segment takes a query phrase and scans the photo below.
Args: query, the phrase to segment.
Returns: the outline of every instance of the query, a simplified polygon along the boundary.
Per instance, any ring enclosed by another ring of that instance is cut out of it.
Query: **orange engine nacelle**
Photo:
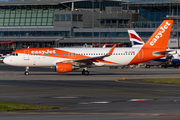
[[[56,66],[56,72],[60,73],[64,73],[71,72],[73,69],[72,63],[57,63]]]

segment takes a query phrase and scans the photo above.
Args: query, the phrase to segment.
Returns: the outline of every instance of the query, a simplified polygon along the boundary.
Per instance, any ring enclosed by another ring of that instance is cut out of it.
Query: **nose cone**
[[[6,56],[3,60],[3,64],[4,63],[9,65],[10,63],[10,59],[7,57]]]

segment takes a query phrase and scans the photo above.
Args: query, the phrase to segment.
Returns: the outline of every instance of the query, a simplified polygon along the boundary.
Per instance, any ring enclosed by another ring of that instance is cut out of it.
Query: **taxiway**
[[[122,120],[130,119],[135,120],[168,119],[178,119],[180,116],[180,85],[172,84],[165,84],[142,82],[141,79],[146,78],[179,77],[180,69],[167,68],[169,69],[156,68],[144,69],[146,68],[130,69],[113,69],[103,68],[89,69],[91,75],[87,76],[81,75],[81,70],[78,70],[71,73],[63,74],[54,73],[54,69],[48,68],[30,68],[30,75],[25,77],[23,68],[7,66],[3,64],[0,64],[0,101],[28,104],[33,104],[48,105],[66,107],[62,109],[42,110],[0,112],[0,119],[5,120],[18,120],[22,119],[31,120],[50,120],[48,119],[57,120],[61,119],[64,120],[101,120],[115,120],[124,119]],[[127,78],[124,80],[121,78]]]

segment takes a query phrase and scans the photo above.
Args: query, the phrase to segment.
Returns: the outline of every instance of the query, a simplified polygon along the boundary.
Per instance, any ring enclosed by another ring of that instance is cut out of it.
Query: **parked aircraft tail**
[[[170,34],[173,23],[173,20],[164,20],[164,21],[159,27],[153,34],[149,39],[143,46],[139,51],[138,53],[129,64],[129,65],[134,64],[138,62],[141,63],[139,62],[144,62],[150,60],[161,58],[166,56],[167,52],[168,52],[170,51],[166,51],[167,47],[167,46],[169,39]]]
[[[142,47],[144,44],[144,42],[134,30],[128,30],[128,32],[130,40],[132,47]]]

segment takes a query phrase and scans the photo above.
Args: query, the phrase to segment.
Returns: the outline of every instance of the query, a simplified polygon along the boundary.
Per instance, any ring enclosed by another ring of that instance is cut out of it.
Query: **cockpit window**
[[[10,56],[18,56],[18,53],[11,53]]]

